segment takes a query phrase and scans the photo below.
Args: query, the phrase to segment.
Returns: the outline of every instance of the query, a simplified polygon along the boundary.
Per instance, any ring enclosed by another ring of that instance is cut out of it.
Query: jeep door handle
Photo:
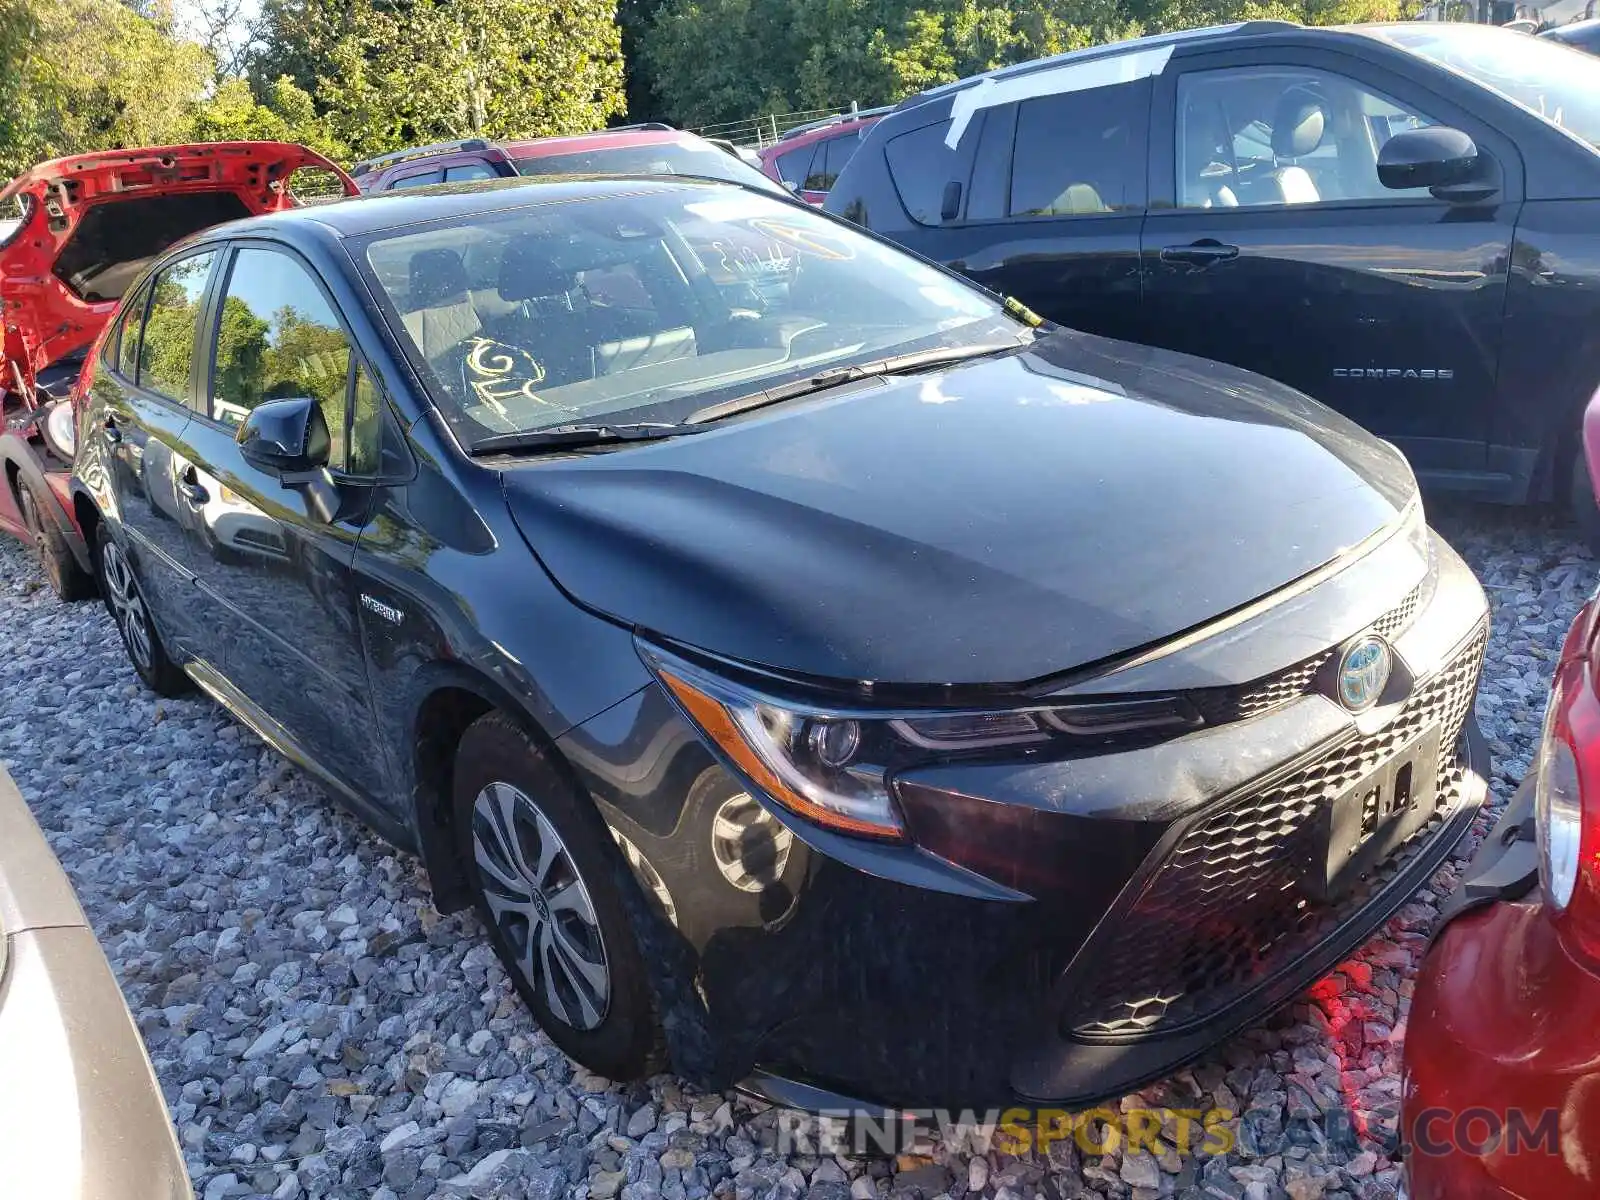
[[[1202,265],[1231,260],[1239,256],[1239,247],[1223,244],[1213,239],[1203,239],[1187,245],[1163,247],[1160,251],[1161,261]]]
[[[122,441],[122,434],[113,417],[108,416],[103,420],[102,427],[107,444],[116,445]]]

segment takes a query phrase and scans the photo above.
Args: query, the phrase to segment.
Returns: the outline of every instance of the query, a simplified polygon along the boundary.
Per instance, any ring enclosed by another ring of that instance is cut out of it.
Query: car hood
[[[331,172],[346,195],[360,194],[348,174],[321,155],[297,144],[274,142],[222,142],[99,152],[44,162],[15,178],[0,193],[0,206],[20,198],[27,209],[18,227],[0,238],[0,310],[5,321],[4,386],[14,384],[12,365],[30,382],[40,371],[87,348],[116,311],[121,292],[149,260],[180,239],[224,220],[275,210],[295,203],[284,184],[297,169],[312,167]]]
[[[791,403],[701,434],[582,456],[526,460],[503,473],[509,504],[527,541],[558,583],[581,603],[625,623],[713,653],[797,675],[916,684],[1015,684],[1080,667],[1161,642],[1281,588],[1394,523],[1416,490],[1400,453],[1297,392],[1245,371],[1185,356],[1061,330],[1022,352]]]

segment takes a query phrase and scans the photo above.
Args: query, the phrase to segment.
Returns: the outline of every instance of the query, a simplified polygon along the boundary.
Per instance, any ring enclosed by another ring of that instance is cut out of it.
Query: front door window
[[[1438,124],[1433,119],[1345,77],[1321,70],[1295,67],[1244,67],[1191,72],[1178,80],[1176,167],[1180,208],[1221,208],[1427,198],[1427,188],[1398,190],[1382,187],[1376,172],[1377,155],[1389,138],[1402,131]]]

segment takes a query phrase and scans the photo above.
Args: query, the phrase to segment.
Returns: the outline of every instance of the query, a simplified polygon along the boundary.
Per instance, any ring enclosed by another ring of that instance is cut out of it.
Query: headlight
[[[1582,809],[1579,777],[1575,757],[1560,729],[1559,715],[1563,698],[1559,681],[1551,692],[1545,717],[1543,734],[1536,762],[1535,807],[1541,881],[1546,900],[1557,913],[1564,910],[1572,899],[1578,876],[1582,827]]]
[[[728,679],[643,642],[640,653],[694,725],[752,786],[795,814],[841,833],[901,841],[905,830],[888,788],[887,777],[896,768],[953,754],[1004,747],[1039,748],[1064,740],[1097,740],[1135,730],[1178,730],[1200,723],[1188,702],[1169,696],[996,710],[940,711],[841,709],[773,696]]]
[[[76,418],[70,400],[55,401],[47,410],[41,428],[46,441],[55,453],[69,463],[75,458],[76,444]]]

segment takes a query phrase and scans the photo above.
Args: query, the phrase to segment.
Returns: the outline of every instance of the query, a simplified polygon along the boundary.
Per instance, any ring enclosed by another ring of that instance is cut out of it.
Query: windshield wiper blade
[[[542,429],[491,435],[474,442],[467,453],[474,457],[528,450],[561,447],[572,447],[651,439],[701,432],[701,430],[676,423],[654,422],[592,423],[560,425]]]
[[[820,392],[867,378],[907,373],[921,369],[935,367],[1022,348],[1022,342],[1006,342],[942,348],[912,352],[828,370],[701,409],[685,419],[689,425],[698,425],[789,399]]]

